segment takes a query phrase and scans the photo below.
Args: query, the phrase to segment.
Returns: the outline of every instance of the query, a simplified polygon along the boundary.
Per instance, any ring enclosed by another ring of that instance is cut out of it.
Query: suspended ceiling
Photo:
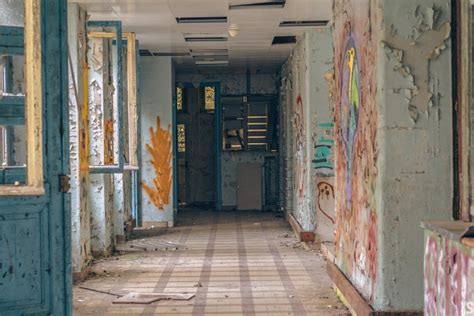
[[[192,71],[202,67],[196,66],[196,62],[220,62],[229,61],[228,67],[219,67],[220,69],[231,68],[235,69],[240,68],[273,69],[277,68],[286,60],[294,44],[272,45],[274,36],[285,36],[292,35],[299,36],[308,30],[314,29],[316,26],[280,27],[280,23],[286,21],[322,21],[331,19],[332,0],[287,0],[284,8],[262,8],[230,10],[229,5],[265,2],[269,0],[80,0],[71,2],[79,2],[88,12],[93,20],[121,20],[125,31],[136,32],[142,49],[146,49],[153,53],[164,54],[190,54],[182,57],[175,57],[177,68],[181,70]],[[179,24],[176,19],[181,17],[227,17],[227,23],[217,23]],[[217,42],[187,42],[184,38],[196,36],[227,37],[227,41]],[[204,49],[213,51],[212,56],[200,57],[193,57],[194,52]],[[234,37],[229,36],[229,30],[230,26],[238,28],[238,34]]]

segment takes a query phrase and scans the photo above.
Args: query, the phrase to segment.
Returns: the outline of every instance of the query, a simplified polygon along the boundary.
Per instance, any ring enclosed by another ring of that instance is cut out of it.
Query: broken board
[[[113,301],[113,304],[150,304],[157,301],[162,300],[177,300],[186,301],[192,299],[196,294],[179,294],[157,293],[130,293],[117,299]]]

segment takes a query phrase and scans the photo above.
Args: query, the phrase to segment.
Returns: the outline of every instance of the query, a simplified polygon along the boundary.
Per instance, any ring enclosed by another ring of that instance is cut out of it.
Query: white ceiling
[[[88,12],[93,20],[121,20],[125,31],[136,32],[142,49],[147,49],[152,52],[165,53],[187,52],[191,49],[229,49],[229,68],[257,68],[261,69],[278,67],[287,59],[293,45],[271,45],[274,35],[300,35],[312,27],[279,27],[280,22],[285,21],[320,20],[331,20],[332,0],[287,0],[285,8],[229,10],[229,4],[237,4],[253,2],[264,2],[264,0],[136,0],[73,0],[69,2],[79,2]],[[228,35],[228,29],[232,24],[239,27],[239,34],[235,37],[229,37],[227,42],[190,43],[185,41],[184,34],[207,34],[211,36]],[[228,23],[198,24],[180,24],[176,23],[176,17],[205,17],[207,16],[228,16]],[[177,67],[182,70],[195,70],[195,60],[190,57],[175,57]]]

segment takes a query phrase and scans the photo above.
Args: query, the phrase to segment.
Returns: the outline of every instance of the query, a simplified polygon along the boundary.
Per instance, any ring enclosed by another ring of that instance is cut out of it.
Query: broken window
[[[178,113],[183,111],[183,88],[181,87],[177,87],[176,90],[176,103]]]
[[[178,124],[177,126],[177,130],[178,148],[178,152],[183,153],[187,152],[186,151],[186,131],[185,124]]]
[[[44,194],[43,174],[43,141],[42,118],[42,74],[41,45],[41,0],[22,1],[16,1],[5,5],[0,3],[0,13],[2,24],[0,28],[0,147],[0,195],[39,195]]]
[[[204,88],[204,108],[206,112],[213,112],[215,111],[216,101],[216,88],[214,87],[208,86]]]
[[[88,21],[88,30],[89,48],[88,52],[89,76],[89,126],[90,140],[89,161],[91,173],[119,173],[123,172],[126,157],[125,138],[129,131],[124,134],[124,114],[134,109],[126,108],[124,111],[123,60],[123,54],[122,27],[121,22]],[[137,135],[135,130],[133,135]]]

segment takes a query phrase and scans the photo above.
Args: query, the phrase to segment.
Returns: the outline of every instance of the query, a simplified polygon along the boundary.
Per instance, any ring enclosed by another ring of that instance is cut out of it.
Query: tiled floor
[[[336,296],[326,273],[324,261],[318,252],[305,249],[295,241],[285,221],[272,213],[248,212],[225,212],[187,211],[179,213],[180,223],[176,228],[168,229],[160,236],[130,242],[126,247],[135,246],[125,254],[97,262],[93,268],[95,276],[74,287],[75,315],[262,315],[336,315],[348,313]],[[148,305],[113,305],[114,296],[86,290],[80,287],[122,295],[131,292],[195,293],[196,297],[188,301],[162,301]]]

